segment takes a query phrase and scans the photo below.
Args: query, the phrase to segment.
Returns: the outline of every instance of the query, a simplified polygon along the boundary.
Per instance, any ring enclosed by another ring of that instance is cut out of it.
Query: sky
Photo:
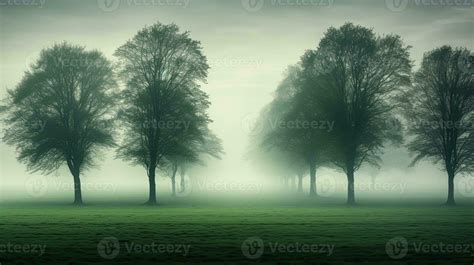
[[[424,52],[446,44],[474,49],[474,13],[472,1],[460,1],[432,0],[428,1],[388,0],[331,1],[327,0],[171,0],[98,0],[84,1],[62,0],[0,0],[0,97],[4,98],[7,90],[16,86],[29,66],[37,57],[41,49],[49,47],[55,43],[65,41],[101,51],[112,60],[114,51],[145,26],[156,22],[177,24],[182,31],[189,31],[192,38],[200,41],[211,67],[207,81],[201,88],[209,94],[211,104],[209,114],[213,121],[211,128],[222,139],[225,154],[222,160],[208,162],[207,166],[195,173],[215,186],[210,187],[198,186],[200,191],[241,192],[253,193],[271,189],[276,176],[263,176],[244,159],[248,144],[249,132],[262,108],[271,101],[274,92],[286,68],[296,63],[305,50],[315,48],[329,26],[338,27],[348,22],[371,28],[378,34],[398,34],[411,47],[411,58],[417,70]],[[411,158],[405,149],[388,147],[381,170],[364,169],[357,178],[361,183],[375,175],[379,184],[386,184],[393,188],[398,185],[405,186],[402,192],[385,187],[376,189],[372,194],[390,194],[394,196],[418,196],[422,190],[444,197],[447,178],[440,168],[430,163],[422,163],[413,168],[407,168]],[[0,141],[0,200],[25,199],[49,199],[72,194],[72,177],[64,168],[49,177],[42,177],[40,173],[28,173],[24,165],[17,162],[15,149]],[[146,196],[147,180],[144,169],[131,166],[115,158],[113,150],[105,152],[98,167],[84,173],[83,183],[88,186],[84,192],[89,194],[108,193],[112,197],[132,192]],[[318,176],[343,190],[345,178],[341,173],[323,169]],[[38,180],[46,182],[50,190],[40,196],[31,196],[31,183]],[[169,192],[169,180],[162,178],[158,185],[163,192]],[[473,191],[465,191],[461,194],[472,199]]]

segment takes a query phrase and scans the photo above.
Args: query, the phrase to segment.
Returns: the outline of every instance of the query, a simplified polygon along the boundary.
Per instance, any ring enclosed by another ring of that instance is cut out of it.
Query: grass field
[[[470,206],[450,208],[446,207],[375,207],[361,206],[352,208],[341,206],[313,207],[197,207],[91,206],[76,208],[69,206],[4,206],[0,208],[0,264],[117,264],[130,262],[134,264],[195,264],[201,261],[207,264],[431,264],[473,264],[474,212]],[[399,257],[403,258],[393,260],[390,255]],[[388,242],[393,237],[403,237]],[[45,251],[41,255],[41,245]]]

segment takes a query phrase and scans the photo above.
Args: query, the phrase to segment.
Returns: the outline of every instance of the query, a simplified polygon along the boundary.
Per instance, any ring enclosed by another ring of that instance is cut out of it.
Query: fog
[[[176,5],[163,5],[156,1],[123,1],[112,10],[101,5],[101,1],[78,1],[46,0],[42,6],[30,6],[1,5],[0,10],[0,97],[5,98],[7,89],[14,88],[42,49],[63,41],[84,45],[87,50],[99,49],[112,61],[114,51],[143,27],[157,22],[177,24],[181,30],[190,30],[192,38],[200,41],[211,67],[207,81],[201,88],[208,93],[211,104],[209,114],[213,121],[211,128],[222,141],[225,154],[221,160],[209,159],[206,164],[192,169],[187,180],[190,190],[178,196],[194,200],[218,198],[227,198],[231,201],[247,201],[251,198],[285,198],[293,195],[283,187],[279,176],[271,175],[253,166],[246,156],[253,127],[262,108],[270,102],[287,66],[295,64],[306,49],[315,48],[328,26],[338,27],[348,22],[372,28],[378,34],[399,34],[406,43],[412,46],[411,57],[416,71],[424,52],[446,44],[474,49],[474,17],[472,8],[410,5],[404,10],[397,12],[390,10],[383,1],[353,1],[349,6],[348,1],[335,1],[328,6],[302,5],[277,5],[268,0],[259,10],[248,10],[244,1],[178,1]],[[356,173],[356,197],[363,199],[387,198],[404,200],[433,198],[443,202],[447,192],[447,177],[441,166],[424,162],[410,168],[411,158],[405,148],[387,146],[380,169],[365,167]],[[39,173],[28,173],[25,166],[17,161],[15,148],[0,141],[0,203],[19,201],[36,202],[70,201],[73,195],[73,179],[65,167],[52,175],[44,176]],[[144,201],[148,193],[148,181],[145,170],[116,159],[114,150],[108,150],[99,159],[98,166],[85,172],[82,177],[84,202],[113,201]],[[325,199],[345,200],[347,179],[343,173],[330,169],[322,169],[317,172],[318,193]],[[460,176],[456,180],[456,197],[462,201],[474,201],[474,181]],[[161,175],[157,181],[158,200],[168,200],[171,193],[170,178]],[[310,179],[307,175],[304,180],[304,192],[308,192]]]

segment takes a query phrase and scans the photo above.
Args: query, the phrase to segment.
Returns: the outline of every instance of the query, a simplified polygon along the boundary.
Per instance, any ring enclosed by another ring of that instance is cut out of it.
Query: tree
[[[455,205],[454,190],[454,179],[456,175],[464,173],[471,174],[474,170],[474,82],[473,68],[474,57],[469,50],[462,48],[455,49],[449,46],[444,46],[425,53],[420,69],[415,73],[413,86],[403,93],[401,99],[405,116],[408,123],[408,133],[412,140],[408,144],[409,150],[416,155],[414,159],[413,164],[423,159],[429,159],[436,163],[442,162],[448,176],[448,194],[447,205]]]
[[[180,158],[169,158],[164,161],[162,166],[163,170],[165,173],[165,175],[171,179],[172,189],[172,196],[176,196],[176,184],[175,186],[176,179],[176,175],[178,171],[179,167],[179,163],[178,159]]]
[[[202,54],[200,42],[190,39],[189,32],[180,33],[176,24],[165,25],[157,23],[139,31],[134,37],[118,49],[114,54],[121,60],[121,76],[126,83],[120,116],[126,130],[123,141],[118,150],[118,156],[125,160],[142,166],[146,169],[149,181],[149,204],[156,204],[156,189],[155,180],[156,168],[166,155],[173,155],[180,152],[176,150],[187,148],[185,144],[179,144],[179,139],[184,139],[195,130],[200,130],[201,126],[209,122],[209,118],[201,113],[208,107],[207,95],[199,89],[199,83],[206,80],[208,68],[206,57]],[[192,115],[199,108],[199,115]]]
[[[181,192],[185,192],[185,182],[184,178],[188,168],[193,165],[204,165],[205,156],[210,156],[217,159],[220,159],[223,151],[220,139],[211,132],[206,124],[201,124],[204,126],[197,130],[188,131],[186,134],[183,134],[184,137],[175,143],[175,148],[165,156],[166,163],[164,163],[167,172],[172,182],[172,196],[176,196],[176,174],[180,171],[181,180],[180,184]],[[195,115],[197,112],[193,112]]]
[[[325,116],[320,106],[319,95],[321,92],[321,87],[314,84],[318,84],[318,76],[313,76],[306,66],[308,59],[312,57],[312,52],[308,51],[302,57],[300,65],[294,73],[295,77],[291,78],[292,82],[292,90],[287,101],[288,108],[282,117],[282,121],[287,125],[274,131],[273,139],[280,139],[280,146],[283,145],[288,150],[297,154],[301,159],[307,163],[310,175],[310,196],[317,196],[316,173],[318,168],[327,165],[329,156],[328,149],[330,142],[328,135],[332,131],[332,126],[330,120],[324,120]]]
[[[386,141],[390,140],[394,143],[401,143],[402,138],[398,131],[390,130],[391,126],[386,121],[396,120],[393,116],[393,97],[396,91],[410,83],[411,65],[409,58],[409,47],[404,45],[400,37],[396,35],[389,35],[378,37],[369,29],[348,23],[337,29],[331,27],[325,34],[319,44],[318,49],[309,54],[303,66],[317,78],[311,85],[320,87],[312,91],[318,91],[317,98],[323,119],[334,122],[334,129],[330,134],[332,138],[331,144],[332,148],[331,157],[335,165],[346,173],[348,181],[348,204],[355,204],[354,185],[354,175],[364,162],[377,166],[380,160],[379,156]]]
[[[111,119],[116,97],[112,91],[115,86],[113,70],[109,61],[99,51],[86,51],[84,47],[77,46],[62,42],[42,51],[39,58],[26,73],[19,85],[13,90],[8,90],[8,104],[6,112],[4,141],[8,144],[16,146],[19,155],[18,160],[26,165],[31,172],[40,171],[46,174],[52,173],[62,165],[67,165],[73,177],[74,183],[74,204],[82,204],[81,183],[80,176],[84,170],[94,165],[96,154],[101,148],[114,146],[112,134],[113,124]]]
[[[300,128],[291,125],[297,121],[292,116],[294,112],[295,96],[299,89],[299,76],[301,69],[299,65],[295,65],[288,68],[284,78],[276,90],[274,99],[261,113],[258,125],[262,130],[254,139],[257,143],[258,149],[261,149],[259,156],[266,156],[265,162],[271,165],[278,173],[283,175],[285,183],[290,179],[293,186],[296,175],[298,178],[298,191],[302,193],[302,182],[304,175],[307,162],[311,163],[307,149],[311,149],[310,145],[301,137]],[[316,195],[316,179],[312,177],[311,182],[310,196]],[[261,158],[259,161],[264,162]]]
[[[278,119],[275,115],[274,109],[272,107],[274,101],[263,108],[258,118],[251,131],[249,147],[246,157],[256,168],[260,170],[265,174],[277,177],[285,184],[287,184],[288,177],[294,176],[296,163],[292,163],[297,160],[294,153],[292,153],[280,148],[270,135],[275,127],[274,122]],[[288,189],[287,185],[283,187]]]
[[[195,149],[196,159],[185,159],[179,161],[180,181],[180,193],[184,193],[186,190],[186,183],[185,178],[188,173],[193,169],[200,166],[205,166],[209,159],[221,159],[224,152],[222,145],[222,141],[208,128],[204,128],[203,131],[203,141],[199,142]]]

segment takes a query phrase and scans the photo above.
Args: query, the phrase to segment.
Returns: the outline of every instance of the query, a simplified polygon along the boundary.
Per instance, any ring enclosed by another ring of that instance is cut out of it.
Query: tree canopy
[[[400,98],[407,123],[407,130],[409,139],[408,148],[415,156],[413,164],[423,159],[429,159],[436,163],[442,163],[448,175],[448,204],[454,204],[454,177],[458,174],[472,174],[474,167],[474,79],[472,72],[474,66],[465,62],[473,62],[474,57],[469,50],[461,48],[453,48],[449,46],[443,46],[425,54],[420,68],[414,76],[414,85],[405,91]]]
[[[41,171],[48,174],[56,170],[62,165],[67,165],[74,178],[75,196],[75,203],[82,203],[80,180],[80,172],[95,164],[97,152],[102,148],[114,146],[112,117],[116,98],[114,90],[115,84],[113,69],[109,61],[99,51],[86,51],[84,47],[61,43],[42,51],[39,58],[25,74],[22,80],[16,88],[8,91],[8,99],[5,135],[4,139],[7,144],[16,146],[19,154],[18,159],[27,165],[28,169],[32,171]]]
[[[150,186],[149,203],[156,204],[155,175],[156,168],[163,158],[182,157],[192,161],[197,159],[196,145],[202,145],[206,140],[208,130],[207,124],[211,122],[206,111],[209,106],[207,94],[200,90],[200,83],[205,82],[209,66],[204,55],[199,42],[191,39],[188,32],[179,33],[179,28],[175,24],[165,25],[157,23],[141,30],[129,41],[117,49],[114,55],[119,58],[121,65],[121,76],[126,84],[126,88],[123,92],[122,105],[120,116],[125,128],[124,138],[118,151],[118,156],[123,159],[142,166],[147,170]]]

